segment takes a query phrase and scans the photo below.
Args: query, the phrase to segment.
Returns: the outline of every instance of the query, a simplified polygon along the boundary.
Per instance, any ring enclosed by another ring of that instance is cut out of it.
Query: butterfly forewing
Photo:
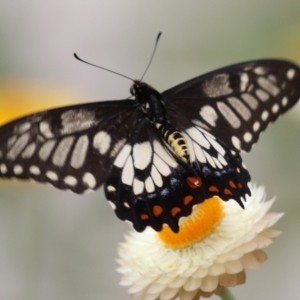
[[[266,128],[269,123],[274,121],[282,114],[292,107],[298,100],[300,96],[300,71],[298,67],[288,62],[273,60],[263,60],[239,64],[224,68],[193,79],[168,90],[163,93],[168,112],[173,123],[180,129],[190,125],[183,125],[181,119],[181,111],[192,124],[202,127],[231,148],[238,150],[249,151],[254,143],[258,140],[260,133]]]
[[[42,182],[48,182],[61,189],[69,189],[77,193],[81,193],[88,189],[96,189],[104,182],[116,156],[130,135],[133,117],[136,113],[134,106],[134,101],[127,101],[116,101],[101,103],[100,107],[95,103],[57,109],[32,115],[8,124],[0,128],[1,141],[0,146],[0,177],[15,177],[24,179],[29,178]]]

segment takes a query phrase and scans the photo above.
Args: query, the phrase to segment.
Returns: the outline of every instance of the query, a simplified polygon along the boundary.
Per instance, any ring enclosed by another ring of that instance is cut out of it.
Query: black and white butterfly
[[[248,185],[250,177],[241,160],[240,151],[249,151],[267,125],[289,109],[297,102],[300,96],[300,69],[290,62],[277,60],[258,60],[233,65],[195,78],[160,93],[145,83],[138,80],[133,81],[130,91],[134,99],[110,101],[77,105],[41,112],[19,119],[0,128],[0,177],[31,178],[40,182],[49,182],[59,189],[68,189],[76,193],[82,193],[87,190],[96,190],[104,183],[106,197],[120,219],[129,221],[137,231],[143,231],[148,225],[159,232],[166,223],[174,232],[178,232],[180,218],[191,214],[193,206],[215,195],[224,200],[234,199],[242,206],[246,194],[251,194]]]

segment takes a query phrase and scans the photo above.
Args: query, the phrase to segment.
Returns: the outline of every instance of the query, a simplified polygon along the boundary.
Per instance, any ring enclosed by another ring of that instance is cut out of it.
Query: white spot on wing
[[[251,94],[245,93],[246,94],[242,94],[241,96],[248,106],[254,110],[258,107],[258,103],[257,99],[252,96]]]
[[[82,167],[85,161],[89,144],[89,140],[87,135],[80,136],[76,143],[73,151],[72,154],[70,163],[73,168],[78,169]]]
[[[219,109],[221,113],[230,125],[235,129],[239,128],[241,126],[241,122],[237,116],[235,114],[225,103],[221,102],[217,102],[218,109]]]
[[[197,158],[198,161],[202,163],[206,163],[206,158],[201,147],[197,144],[195,143],[193,144],[194,148],[195,154]]]
[[[156,154],[154,154],[153,159],[153,163],[157,169],[162,175],[167,176],[171,173],[171,170],[169,166]]]
[[[104,131],[100,131],[94,136],[93,143],[93,147],[98,150],[101,155],[105,155],[109,149],[111,144],[111,139],[110,135],[106,132]]]
[[[247,73],[242,73],[240,79],[241,80],[240,85],[240,89],[241,91],[245,91],[247,87],[249,81],[249,77]]]
[[[95,118],[95,114],[93,111],[85,110],[87,109],[83,109],[77,110],[79,109],[73,110],[72,109],[65,112],[61,115],[62,125],[61,133],[64,134],[68,134],[88,129],[94,125],[96,125]]]
[[[254,74],[255,73],[258,75],[263,75],[268,71],[264,68],[266,67],[259,66],[259,67],[254,68],[253,72],[254,70]]]
[[[60,167],[64,166],[66,161],[67,156],[70,151],[72,146],[74,142],[74,138],[72,135],[61,140],[56,149],[53,155],[52,160],[53,164]]]
[[[142,143],[138,143],[133,146],[133,156],[134,164],[135,168],[142,170],[143,170],[148,166],[151,161],[152,154],[152,150],[150,142],[144,142]]]
[[[45,136],[46,138],[50,138],[54,137],[54,135],[51,130],[50,127],[49,123],[45,121],[42,121],[39,125],[40,130],[41,134]]]
[[[58,180],[58,176],[55,172],[51,171],[47,171],[46,174],[46,175],[49,179],[53,181],[57,181]]]
[[[276,96],[277,96],[280,91],[280,89],[274,84],[264,77],[259,77],[258,80],[258,82],[261,88],[262,88],[275,97]]]
[[[243,137],[245,142],[251,142],[252,138],[252,134],[250,132],[246,132]]]
[[[235,136],[232,136],[232,140],[231,138],[233,144],[236,149],[240,150],[241,148],[241,142],[239,138]]]
[[[210,165],[214,168],[216,168],[215,162],[214,161],[210,155],[205,151],[203,149],[203,152],[206,158]]]
[[[276,102],[272,107],[272,111],[275,115],[279,110],[279,106]]]
[[[34,175],[40,175],[40,173],[41,173],[39,168],[37,166],[33,165],[29,167],[29,172]]]
[[[7,169],[6,165],[2,163],[1,165],[0,163],[0,170],[2,174],[6,174],[7,173]]]
[[[119,168],[122,168],[124,165],[127,159],[130,154],[132,147],[128,144],[126,144],[122,149],[116,158],[115,162],[114,160],[114,165]]]
[[[268,78],[271,82],[276,83],[277,83],[277,80],[275,76],[271,74],[267,76],[269,77]]]
[[[121,148],[125,145],[126,141],[126,139],[124,138],[120,140],[115,144],[110,152],[110,157],[113,158],[117,155]]]
[[[29,133],[24,133],[19,137],[9,151],[7,155],[7,158],[13,160],[17,157],[27,144],[29,140]]]
[[[209,131],[212,129],[210,128],[205,124],[197,119],[193,119],[192,122],[194,124],[197,126],[206,130]]]
[[[160,143],[156,140],[154,140],[153,144],[154,152],[165,162],[170,166],[174,168],[178,165],[176,161],[170,156]]]
[[[109,184],[106,188],[108,192],[115,192],[116,190],[116,188],[114,186],[110,185]]]
[[[20,165],[15,165],[13,168],[14,173],[17,175],[19,175],[23,173],[23,167]]]
[[[122,174],[121,179],[123,183],[128,185],[131,186],[134,178],[134,170],[132,158],[133,157],[129,156],[126,162],[122,171]]]
[[[212,158],[214,161],[218,169],[223,169],[223,167],[219,160],[217,158],[213,157]]]
[[[31,124],[30,122],[26,122],[22,124],[19,126],[19,133],[22,133],[29,130],[31,128]]]
[[[256,92],[256,94],[260,100],[264,102],[268,100],[269,99],[269,95],[264,91],[260,89],[257,89]]]
[[[42,146],[39,151],[39,157],[42,159],[40,160],[46,161],[49,157],[56,143],[56,141],[54,140],[50,140],[46,142],[45,142]]]
[[[246,121],[248,121],[250,119],[251,115],[251,113],[249,109],[237,98],[233,97],[229,97],[228,100],[228,101],[230,104],[241,117]]]
[[[286,107],[284,106],[286,106],[288,102],[288,98],[286,96],[284,97],[283,98],[281,102],[282,106]]]
[[[202,107],[199,113],[202,118],[210,125],[214,127],[216,126],[216,121],[218,118],[218,116],[214,108],[208,105]]]
[[[154,192],[155,188],[153,181],[151,177],[148,177],[145,182],[145,187],[147,192],[150,193]]]
[[[295,69],[289,69],[287,72],[287,77],[290,81],[291,80],[294,78],[295,73]]]
[[[22,158],[28,159],[31,158],[34,153],[36,149],[36,146],[34,142],[31,143],[26,147],[22,153]]]
[[[143,192],[144,188],[144,183],[141,181],[135,178],[134,177],[133,186],[133,191],[135,195],[141,194]]]
[[[186,130],[187,133],[192,139],[193,140],[201,146],[207,149],[211,148],[210,147],[210,143],[208,141],[201,132],[201,131],[195,128],[195,127],[191,127]]]
[[[229,75],[227,74],[218,74],[203,82],[202,86],[201,86],[205,94],[209,97],[217,97],[227,95],[232,92],[232,90],[229,86]]]
[[[8,149],[9,148],[14,144],[17,139],[17,136],[13,135],[15,136],[12,136],[8,139],[7,144]]]
[[[216,151],[217,151],[223,156],[225,155],[225,151],[223,147],[215,140],[210,137],[211,136],[206,136],[206,137]]]
[[[227,166],[228,163],[227,162],[223,156],[219,154],[218,155],[218,162],[219,160],[221,164],[225,166]]]
[[[130,207],[129,203],[124,201],[123,204],[126,208],[130,208]]]
[[[263,111],[262,115],[261,113],[261,118],[264,122],[265,121],[267,120],[269,116],[269,112],[265,110],[266,111]]]
[[[156,186],[161,187],[162,187],[163,183],[161,175],[159,173],[154,165],[153,164],[151,171],[151,176]]]
[[[92,189],[96,187],[96,180],[94,176],[90,172],[86,172],[83,176],[82,180],[84,184],[88,187]]]
[[[108,200],[109,203],[113,210],[116,210],[116,206],[112,201]]]
[[[77,183],[77,179],[75,177],[71,176],[67,176],[64,178],[64,182],[68,185],[71,186],[75,186]]]
[[[260,122],[258,121],[256,121],[253,125],[253,131],[257,132],[259,130],[260,126]]]

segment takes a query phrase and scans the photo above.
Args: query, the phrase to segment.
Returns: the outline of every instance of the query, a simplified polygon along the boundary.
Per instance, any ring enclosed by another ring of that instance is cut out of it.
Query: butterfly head
[[[159,98],[160,98],[160,94],[153,88],[149,85],[144,82],[138,80],[134,80],[132,86],[131,84],[130,91],[131,95],[135,97],[139,102],[146,102],[150,96],[155,96]]]
[[[166,117],[164,105],[162,99],[162,95],[157,91],[149,85],[145,83],[138,80],[134,80],[132,85],[130,89],[132,96],[134,96],[136,101],[140,104],[142,109],[148,116],[152,121],[156,122],[160,121],[164,121]]]

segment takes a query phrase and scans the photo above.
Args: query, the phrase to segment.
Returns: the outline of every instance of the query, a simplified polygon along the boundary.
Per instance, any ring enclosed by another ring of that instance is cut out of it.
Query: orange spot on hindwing
[[[187,181],[186,179],[188,185],[193,189],[194,189],[198,188],[202,186],[202,179],[199,177],[187,177]]]
[[[231,188],[236,188],[236,187],[235,183],[231,180],[230,179],[229,184]]]
[[[159,216],[163,211],[163,208],[161,206],[157,205],[156,205],[154,206],[153,207],[153,213],[155,216]]]
[[[150,217],[146,214],[141,214],[140,217],[142,220],[148,220],[149,218]]]
[[[173,207],[171,210],[171,214],[173,217],[177,215],[181,210],[179,207]]]
[[[183,201],[185,205],[187,205],[195,198],[191,195],[186,195],[188,196],[185,196]]]
[[[215,186],[211,186],[207,189],[211,192],[219,192],[219,189]]]
[[[232,193],[229,189],[225,188],[224,190],[224,194],[227,195],[234,195]]]

